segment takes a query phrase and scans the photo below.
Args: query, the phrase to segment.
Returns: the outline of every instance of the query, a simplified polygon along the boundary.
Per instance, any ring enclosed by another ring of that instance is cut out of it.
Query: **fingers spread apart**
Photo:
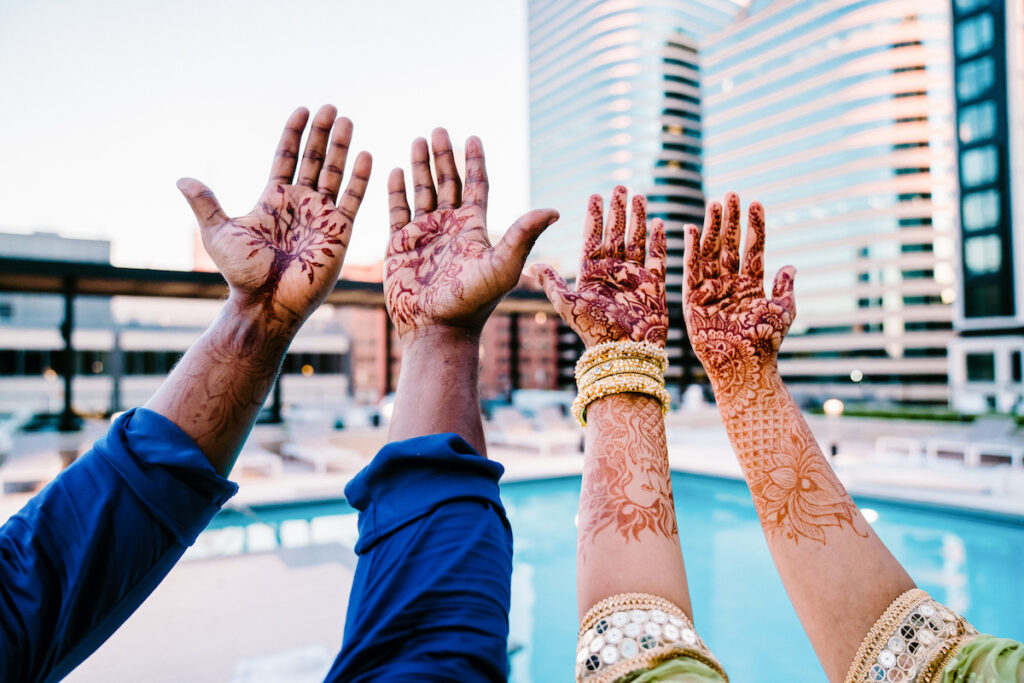
[[[456,165],[453,151],[449,136],[446,130],[442,128],[437,128],[432,132],[431,139],[435,169],[437,177],[437,209],[444,209],[458,208],[462,201],[462,186]]]
[[[309,187],[313,187],[319,176],[325,158],[328,139],[337,114],[336,108],[332,105],[323,105],[314,117],[300,164],[296,184]]]
[[[269,181],[285,185],[293,183],[301,138],[309,116],[309,111],[304,107],[300,107],[291,114],[286,123],[277,147],[271,169]]]
[[[604,233],[604,243],[603,250],[605,258],[612,258],[621,259],[625,258],[626,216],[626,201],[627,189],[621,185],[614,188],[610,204],[610,211]]]
[[[629,223],[630,227],[625,252],[626,259],[642,264],[644,261],[646,252],[647,234],[646,208],[647,204],[645,196],[637,194],[633,197]]]
[[[411,157],[411,166],[414,189],[414,201],[415,213],[417,217],[433,211],[437,208],[437,197],[429,160],[429,151],[427,141],[422,138],[417,138],[412,142]]]

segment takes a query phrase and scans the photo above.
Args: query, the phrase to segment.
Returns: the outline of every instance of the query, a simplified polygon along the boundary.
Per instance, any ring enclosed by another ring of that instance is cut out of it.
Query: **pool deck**
[[[337,653],[355,564],[353,527],[350,541],[323,543],[310,529],[303,538],[255,552],[244,552],[215,533],[206,533],[133,616],[92,657],[65,679],[71,683],[95,683],[124,680],[254,683],[320,681]],[[833,423],[812,415],[808,421],[822,444],[837,443],[839,453],[832,464],[853,495],[963,510],[964,514],[994,516],[1024,525],[1024,473],[1005,466],[973,467],[944,463],[930,465],[898,459],[881,459],[874,451],[875,438],[890,432],[922,438],[937,432],[957,434],[957,426],[848,419]],[[235,508],[341,497],[345,485],[387,439],[384,429],[327,430],[294,448],[290,457],[280,458],[285,433],[281,428],[258,426],[233,473],[241,488],[228,505]],[[741,474],[715,409],[671,414],[667,429],[672,470],[740,480]],[[573,449],[545,454],[535,438],[526,438],[524,447],[491,446],[488,455],[506,466],[505,482],[579,475],[583,467],[583,455]],[[60,471],[52,440],[40,435],[26,452],[0,469],[0,480],[13,482]],[[22,506],[32,492],[0,495],[0,516],[5,519]],[[87,444],[104,428],[100,422],[81,441]]]

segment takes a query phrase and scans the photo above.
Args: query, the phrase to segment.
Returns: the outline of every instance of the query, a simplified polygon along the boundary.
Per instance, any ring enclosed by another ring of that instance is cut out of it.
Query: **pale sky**
[[[472,133],[483,138],[491,183],[489,227],[498,234],[528,207],[528,146],[525,2],[521,0],[179,0],[173,2],[38,0],[0,3],[0,232],[50,231],[72,236],[112,239],[115,265],[189,269],[195,220],[174,185],[178,176],[194,176],[210,185],[230,215],[248,213],[263,188],[282,123],[297,105],[315,109],[328,101],[355,122],[353,150],[368,149],[374,156],[373,176],[356,223],[347,263],[380,259],[388,230],[385,180],[392,166],[408,166],[408,143],[439,125],[447,126],[457,147]]]

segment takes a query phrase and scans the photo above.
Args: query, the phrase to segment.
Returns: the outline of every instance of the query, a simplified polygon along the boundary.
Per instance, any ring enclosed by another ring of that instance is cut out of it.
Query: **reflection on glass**
[[[997,235],[973,236],[964,241],[965,263],[966,268],[970,274],[979,275],[997,272],[1001,268],[1002,246],[1001,238]]]
[[[998,157],[995,147],[991,145],[965,151],[961,156],[961,182],[964,187],[973,187],[994,181],[998,175]]]
[[[965,144],[992,137],[995,131],[995,104],[990,99],[965,108],[960,112],[959,133],[960,141]]]
[[[961,65],[957,70],[957,95],[962,100],[972,100],[991,88],[994,83],[995,71],[993,59],[989,57],[984,57]]]
[[[967,58],[991,47],[993,39],[993,24],[992,15],[986,12],[962,21],[956,28],[956,50],[958,57]]]
[[[981,192],[977,192],[964,195],[962,205],[963,226],[966,231],[977,231],[991,228],[997,225],[1000,219],[1000,196],[998,190],[988,190]]]

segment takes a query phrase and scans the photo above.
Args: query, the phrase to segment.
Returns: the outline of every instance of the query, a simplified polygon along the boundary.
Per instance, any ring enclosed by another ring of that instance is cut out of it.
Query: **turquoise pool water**
[[[742,482],[675,473],[674,491],[696,622],[700,633],[724,664],[732,680],[754,683],[825,683],[825,679],[774,570],[749,494]],[[858,500],[878,533],[923,589],[969,618],[981,631],[1024,640],[1024,610],[1020,608],[1024,587],[1024,522],[869,500]],[[502,493],[515,534],[512,612],[510,616],[510,643],[521,648],[511,658],[512,683],[553,683],[572,680],[576,633],[574,524],[580,480],[575,477],[505,484]],[[322,541],[354,543],[356,531],[353,511],[343,500],[260,508],[251,513],[223,512],[211,525],[210,536],[222,535],[224,553],[268,550],[275,546]]]
[[[747,489],[741,482],[675,473],[672,480],[696,624],[701,635],[724,664],[732,680],[756,683],[822,683],[826,680],[776,574]],[[934,597],[966,615],[981,631],[1024,640],[1024,609],[1020,609],[1024,586],[1024,524],[870,500],[858,500],[859,505],[877,514],[874,529],[920,585]],[[516,538],[511,638],[524,646],[512,659],[512,681],[519,683],[571,682],[576,633],[574,572],[575,538],[574,516],[578,501],[579,477],[504,485],[503,496]]]

